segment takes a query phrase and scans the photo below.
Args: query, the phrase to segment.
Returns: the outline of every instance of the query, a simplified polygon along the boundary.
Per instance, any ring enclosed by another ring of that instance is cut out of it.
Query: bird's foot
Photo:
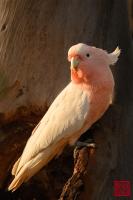
[[[96,146],[93,140],[89,139],[83,142],[79,141],[76,143],[76,147],[79,149],[83,147],[90,147],[95,148]]]
[[[74,159],[74,161],[77,157],[79,150],[84,147],[92,148],[96,148],[96,144],[95,144],[93,139],[88,139],[84,141],[77,141],[75,147],[73,155]]]

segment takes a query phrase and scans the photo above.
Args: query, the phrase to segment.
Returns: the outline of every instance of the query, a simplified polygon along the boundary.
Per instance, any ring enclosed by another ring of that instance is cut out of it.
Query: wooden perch
[[[75,154],[77,154],[75,159],[74,162],[75,163],[74,168],[73,174],[71,178],[69,178],[63,189],[62,193],[59,200],[76,200],[79,195],[82,191],[84,187],[84,177],[87,172],[87,167],[90,161],[89,160],[91,157],[92,159],[94,152],[95,154],[95,150],[96,149],[92,148],[85,147],[81,149]]]

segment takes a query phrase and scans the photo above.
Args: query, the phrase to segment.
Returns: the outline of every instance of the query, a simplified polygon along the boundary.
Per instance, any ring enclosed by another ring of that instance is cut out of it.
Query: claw
[[[77,144],[77,148],[88,147],[95,148],[96,147],[95,143],[91,142],[93,143],[83,142],[78,141]]]
[[[77,157],[79,152],[78,150],[79,150],[84,147],[92,148],[96,148],[96,144],[95,144],[93,139],[88,139],[82,142],[83,141],[77,141],[75,147],[73,154],[74,159],[75,161]]]

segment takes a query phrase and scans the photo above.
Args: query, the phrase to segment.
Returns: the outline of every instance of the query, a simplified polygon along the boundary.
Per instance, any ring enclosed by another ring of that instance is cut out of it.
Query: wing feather
[[[81,129],[85,121],[86,117],[88,113],[89,107],[88,101],[87,94],[75,85],[76,84],[70,83],[57,97],[50,107],[49,109],[42,119],[33,131],[34,132],[29,139],[24,150],[19,163],[18,169],[17,171],[27,162],[34,157],[40,152],[49,146],[53,143],[58,141],[63,138],[69,138],[69,136]]]

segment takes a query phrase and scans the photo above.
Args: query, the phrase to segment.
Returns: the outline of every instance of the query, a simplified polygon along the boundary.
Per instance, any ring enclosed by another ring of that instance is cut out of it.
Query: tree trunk
[[[120,59],[116,66],[112,68],[116,83],[114,104],[110,108],[104,116],[88,133],[93,133],[96,144],[96,150],[84,148],[80,150],[73,166],[72,149],[68,148],[61,157],[53,161],[43,170],[26,184],[13,194],[4,193],[2,189],[0,195],[5,195],[3,199],[22,199],[29,200],[34,198],[40,199],[59,199],[94,200],[102,200],[113,199],[113,180],[126,180],[133,181],[133,174],[132,170],[133,164],[132,148],[133,144],[132,130],[133,116],[133,91],[132,93],[133,82],[132,75],[133,71],[132,64],[131,40],[129,32],[127,7],[126,0],[75,0],[65,1],[53,0],[46,1],[40,0],[1,0],[0,3],[0,102],[0,122],[8,124],[2,126],[0,134],[0,162],[4,163],[0,167],[0,171],[1,189],[5,188],[11,177],[9,177],[11,166],[20,154],[31,131],[35,125],[47,109],[55,97],[70,80],[69,69],[69,65],[67,62],[67,49],[74,44],[81,42],[96,46],[107,50],[110,52],[115,49],[118,44],[122,51]],[[74,172],[71,178],[72,170],[74,166]],[[62,192],[63,185],[66,183]]]

